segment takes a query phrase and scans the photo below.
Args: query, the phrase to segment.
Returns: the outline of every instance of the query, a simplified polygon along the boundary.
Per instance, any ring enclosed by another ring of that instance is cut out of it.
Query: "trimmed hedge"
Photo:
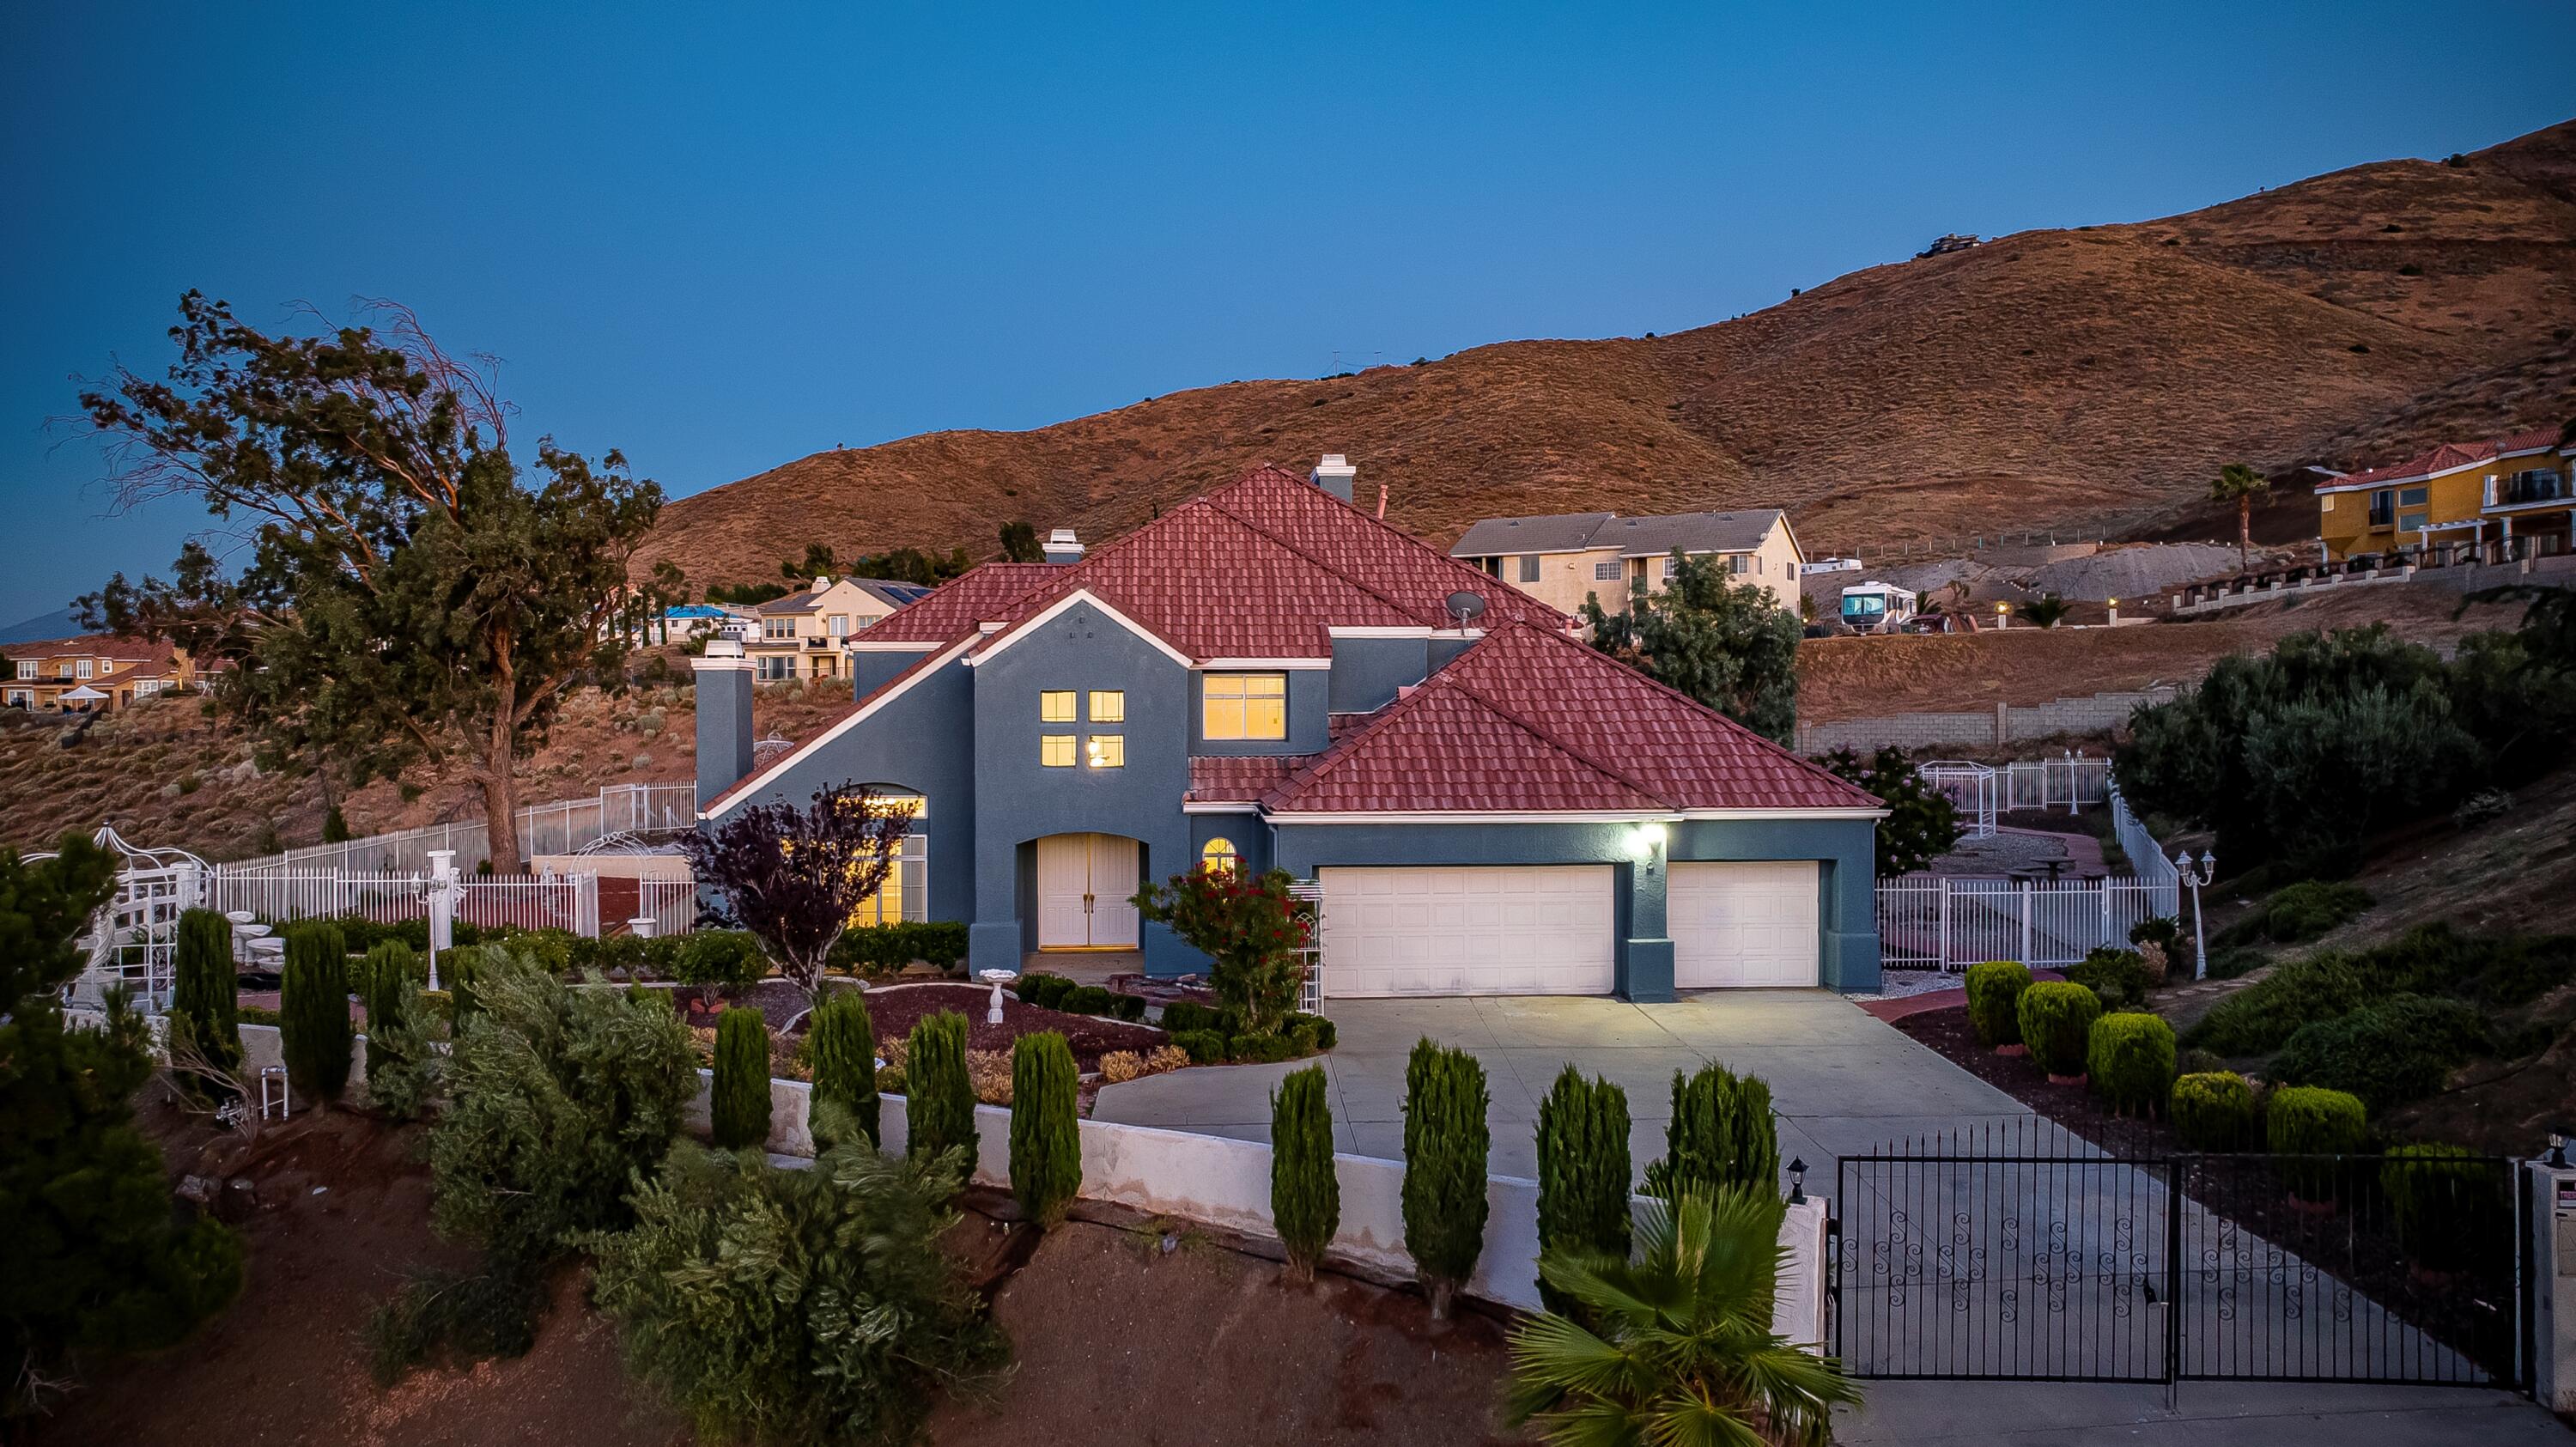
[[[2375,1111],[2440,1092],[2451,1069],[2484,1052],[2492,1044],[2482,1017],[2474,1008],[2458,1001],[2399,993],[2339,1017],[2312,1022],[2293,1032],[2272,1063],[2271,1075],[2284,1083],[2325,1087],[2351,1093]]]
[[[1323,1016],[1292,1012],[1285,1020],[1290,1031],[1303,1034],[1310,1031],[1312,1044],[1303,1048],[1307,1050],[1332,1050],[1337,1042],[1337,1030],[1333,1021]]]
[[[905,1070],[907,1086],[908,1156],[932,1159],[950,1150],[963,1150],[969,1175],[977,1157],[976,1097],[966,1059],[968,1024],[964,1014],[943,1010],[918,1019],[909,1035]]]
[[[2379,1177],[2403,1249],[2411,1263],[2426,1271],[2453,1272],[2476,1266],[2476,1247],[2498,1237],[2491,1224],[2510,1207],[2506,1173],[2467,1148],[2448,1144],[2411,1144],[2390,1148],[2383,1160]]]
[[[1273,1063],[1297,1057],[1301,1052],[1294,1038],[1284,1035],[1238,1035],[1226,1041],[1226,1059],[1231,1062],[1246,1063]]]
[[[2171,1121],[2184,1144],[2197,1151],[2226,1152],[2243,1149],[2254,1137],[2258,1106],[2251,1086],[2242,1075],[2221,1071],[2180,1075],[2175,1081],[2169,1095]]]
[[[1274,1222],[1292,1269],[1309,1280],[1338,1228],[1340,1206],[1327,1084],[1322,1066],[1312,1066],[1287,1074],[1272,1094],[1272,1166],[1271,1203]]]
[[[1027,972],[1020,977],[1014,992],[1023,1003],[1042,1008],[1056,1008],[1065,995],[1075,988],[1075,983],[1068,978],[1043,972]]]
[[[348,966],[344,939],[336,926],[308,921],[287,931],[281,990],[282,1050],[291,1086],[299,1095],[328,1104],[339,1100],[344,1093],[352,1063],[353,1032],[350,1018]]]
[[[673,977],[680,985],[697,988],[703,1001],[719,989],[749,987],[766,977],[771,966],[756,939],[744,930],[709,930],[690,934],[674,960]]]
[[[1433,1320],[1446,1320],[1455,1291],[1468,1279],[1481,1252],[1488,1211],[1489,1099],[1482,1065],[1466,1051],[1440,1047],[1426,1037],[1419,1040],[1409,1056],[1405,1105],[1404,1168],[1401,1190],[1405,1245],[1429,1298]]]
[[[1082,1167],[1077,1108],[1078,1070],[1065,1038],[1057,1032],[1043,1031],[1020,1035],[1013,1044],[1009,1174],[1013,1193],[1024,1214],[1043,1230],[1061,1223],[1067,1205],[1080,1190]]]
[[[849,927],[834,945],[826,960],[829,967],[853,973],[899,970],[917,961],[944,973],[953,970],[968,954],[968,926],[956,921],[899,921]]]
[[[1564,1068],[1539,1107],[1536,1139],[1538,1172],[1537,1228],[1540,1247],[1627,1258],[1630,1249],[1632,1222],[1629,1201],[1631,1189],[1630,1115],[1624,1089],[1608,1079],[1587,1080],[1571,1063]],[[1548,1309],[1563,1316],[1571,1302],[1542,1278],[1539,1291]]]
[[[1646,1167],[1644,1192],[1674,1203],[1686,1192],[1714,1195],[1735,1186],[1776,1193],[1780,1166],[1768,1083],[1756,1076],[1738,1077],[1721,1065],[1709,1063],[1693,1076],[1674,1071],[1666,1157]]]
[[[2101,999],[2090,989],[2068,981],[2041,981],[2021,992],[2015,1012],[2021,1039],[2028,1046],[2032,1059],[2051,1075],[2072,1076],[2084,1072],[2091,1028],[2101,1013]]]
[[[1225,1035],[1240,1033],[1228,1012],[1219,1008],[1188,1001],[1172,1001],[1162,1007],[1161,1026],[1176,1035],[1184,1031],[1210,1030]]]
[[[2149,989],[2160,981],[2151,974],[2139,951],[2104,947],[2091,951],[2086,959],[2069,967],[2064,973],[2067,980],[2094,990],[2107,1012],[2144,1006]]]
[[[2358,885],[2341,881],[2308,880],[2294,883],[2275,892],[2258,912],[2227,932],[2223,942],[2233,944],[2265,939],[2278,943],[2297,943],[2315,939],[2376,903],[2371,895]]]
[[[2033,982],[2028,968],[2017,961],[1991,961],[1971,966],[1966,974],[1965,984],[1970,1020],[1980,1043],[1993,1048],[2021,1043],[2017,1012],[2018,1000]]]
[[[2152,1113],[2166,1101],[2176,1077],[2177,1040],[2171,1026],[2157,1015],[2134,1012],[2101,1016],[2091,1026],[2086,1061],[2091,1086],[2120,1112]]]
[[[830,1132],[821,1125],[820,1107],[833,1104],[848,1112],[855,1129],[872,1145],[880,1144],[881,1104],[877,1083],[875,1031],[864,995],[856,989],[830,989],[810,1014],[807,1041],[813,1085],[812,1098],[818,1113],[814,1132],[818,1146],[828,1149],[833,1142]]]
[[[771,1117],[771,1087],[769,1035],[762,1012],[753,1008],[729,1007],[719,1015],[712,1071],[711,1104],[712,1137],[717,1148],[730,1150],[761,1149],[769,1136]]]
[[[2289,1086],[2272,1091],[2266,1109],[2266,1143],[2272,1154],[2288,1156],[2348,1156],[2359,1152],[2367,1141],[2367,1115],[2362,1101],[2349,1093],[2324,1088]],[[2342,1172],[2337,1162],[2310,1160],[2285,1163],[2284,1173],[2294,1194],[2307,1201],[2331,1201]]]
[[[1171,1037],[1173,1042],[1187,1053],[1194,1064],[1220,1064],[1226,1059],[1227,1037],[1213,1030],[1200,1029],[1175,1032]]]
[[[2348,954],[2330,951],[2278,965],[2271,974],[2217,1004],[2190,1033],[2189,1041],[2230,1057],[2261,1054],[2278,1048],[2304,1024],[2338,1017],[2386,993],[2387,987],[2366,977]]]

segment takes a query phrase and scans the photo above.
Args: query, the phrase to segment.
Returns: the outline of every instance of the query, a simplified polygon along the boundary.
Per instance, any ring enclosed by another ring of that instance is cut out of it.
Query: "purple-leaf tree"
[[[829,955],[861,904],[883,887],[914,817],[914,803],[879,795],[872,789],[847,784],[818,791],[807,809],[780,803],[745,807],[719,826],[684,838],[698,880],[720,894],[732,919],[758,939],[781,973],[813,1002],[818,998]]]

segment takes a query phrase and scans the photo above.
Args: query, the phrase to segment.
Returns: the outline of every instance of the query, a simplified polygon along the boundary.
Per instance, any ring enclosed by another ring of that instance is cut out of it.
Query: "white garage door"
[[[1813,986],[1819,981],[1818,866],[1814,861],[1766,862],[1675,862],[1670,866],[1667,903],[1668,931],[1675,948],[1675,986],[1680,989],[1756,986]]]
[[[1318,871],[1324,897],[1323,954],[1326,995],[1338,998],[1407,995],[1528,994],[1608,994],[1614,984],[1612,872],[1607,866],[1326,868]]]

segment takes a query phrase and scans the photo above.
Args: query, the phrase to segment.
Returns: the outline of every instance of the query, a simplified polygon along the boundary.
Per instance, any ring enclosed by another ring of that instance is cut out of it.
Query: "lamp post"
[[[2118,614],[2119,600],[2115,597],[2108,599],[2107,609],[2108,615],[2107,626],[2116,627],[2118,623]]]
[[[2214,851],[2205,850],[2199,858],[2197,873],[2189,850],[2180,850],[2175,857],[2179,883],[2191,889],[2194,919],[2195,959],[2195,979],[2205,979],[2207,967],[2204,918],[2200,890],[2214,879]]]
[[[1995,606],[1997,619],[1996,626],[1999,631],[2008,627],[2009,605],[2006,601],[1998,601]]]

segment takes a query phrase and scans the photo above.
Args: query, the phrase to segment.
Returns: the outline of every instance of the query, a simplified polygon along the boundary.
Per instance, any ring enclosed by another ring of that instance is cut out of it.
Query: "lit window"
[[[1202,868],[1209,872],[1235,872],[1241,866],[1237,848],[1229,839],[1218,837],[1210,840],[1202,849]]]
[[[1095,723],[1124,723],[1124,692],[1119,690],[1094,690],[1089,693],[1089,719]]]
[[[1594,577],[1596,581],[1618,581],[1622,570],[1620,561],[1614,560],[1596,562],[1594,566]]]
[[[1050,690],[1041,692],[1041,721],[1048,723],[1067,723],[1075,721],[1076,693],[1072,690]]]
[[[1041,766],[1052,768],[1070,768],[1076,764],[1076,736],[1072,734],[1048,734],[1041,737]]]
[[[1279,740],[1285,737],[1285,673],[1211,673],[1203,678],[1203,737],[1212,740]]]
[[[1088,738],[1088,763],[1091,768],[1100,769],[1124,767],[1123,734],[1093,734]]]

